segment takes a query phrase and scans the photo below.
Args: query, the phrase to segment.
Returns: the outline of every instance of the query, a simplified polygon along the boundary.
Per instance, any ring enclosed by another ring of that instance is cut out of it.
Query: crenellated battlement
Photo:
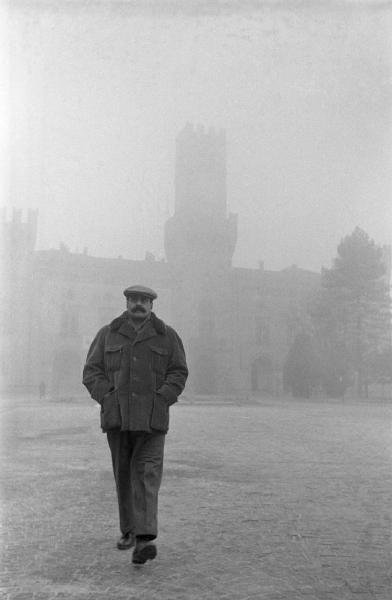
[[[213,127],[207,128],[200,124],[196,126],[188,122],[178,134],[177,139],[183,141],[190,143],[204,143],[221,145],[225,146],[226,142],[226,133],[224,129],[216,129]]]
[[[5,206],[2,211],[2,252],[4,257],[20,257],[34,251],[36,243],[37,234],[38,210],[29,209],[25,211],[13,207],[11,215]]]

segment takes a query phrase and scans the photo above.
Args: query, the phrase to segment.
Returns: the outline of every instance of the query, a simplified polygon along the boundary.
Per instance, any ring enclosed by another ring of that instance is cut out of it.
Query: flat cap
[[[157,298],[157,294],[153,289],[140,285],[135,285],[129,287],[125,289],[123,293],[125,297],[127,297],[133,294],[137,294],[145,296],[153,300]]]

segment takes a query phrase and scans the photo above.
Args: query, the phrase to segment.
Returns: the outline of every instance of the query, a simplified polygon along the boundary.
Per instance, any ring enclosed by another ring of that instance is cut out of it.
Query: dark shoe
[[[157,555],[157,550],[156,545],[149,541],[138,541],[135,548],[133,552],[132,561],[133,564],[144,564],[148,560],[153,560]]]
[[[123,550],[129,549],[135,545],[135,539],[132,533],[129,533],[122,535],[117,542],[117,547],[118,549]]]

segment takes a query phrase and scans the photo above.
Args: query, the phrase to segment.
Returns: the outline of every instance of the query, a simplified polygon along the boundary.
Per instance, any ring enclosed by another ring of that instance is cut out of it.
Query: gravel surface
[[[298,402],[281,399],[246,405],[183,401],[171,409],[171,428],[166,441],[164,476],[160,494],[158,557],[140,568],[131,565],[131,551],[118,551],[114,545],[118,536],[117,507],[107,439],[100,431],[98,406],[87,397],[64,402],[27,398],[1,399],[2,442],[1,446],[2,510],[0,599],[10,600],[204,600],[391,600],[392,592],[391,500],[392,496],[392,405],[387,403]]]

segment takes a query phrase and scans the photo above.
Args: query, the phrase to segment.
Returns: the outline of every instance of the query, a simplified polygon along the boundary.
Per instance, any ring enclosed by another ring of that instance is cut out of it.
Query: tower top
[[[214,140],[222,142],[225,144],[226,140],[226,133],[224,129],[216,129],[213,127],[209,127],[208,129],[201,124],[197,124],[195,127],[191,122],[187,122],[183,129],[178,133],[177,139],[182,141],[188,139],[189,141],[193,139],[194,141],[199,140],[199,141],[204,140],[209,142],[213,142]]]
[[[200,125],[195,128],[189,122],[177,136],[176,143],[175,188],[175,213],[165,224],[165,249],[167,259],[174,264],[182,263],[185,269],[191,264],[205,271],[212,271],[219,266],[228,267],[231,263],[237,237],[237,219],[235,215],[227,216],[226,203],[226,136],[224,130],[206,129]]]
[[[2,253],[6,256],[15,257],[25,255],[31,253],[35,248],[37,233],[38,210],[28,209],[24,216],[24,211],[21,209],[12,208],[11,218],[9,217],[7,208],[3,206],[2,215]]]
[[[224,218],[226,214],[226,135],[224,130],[206,129],[199,124],[196,128],[188,122],[176,139],[175,197],[175,208],[177,215],[181,213],[203,215],[208,218]]]

